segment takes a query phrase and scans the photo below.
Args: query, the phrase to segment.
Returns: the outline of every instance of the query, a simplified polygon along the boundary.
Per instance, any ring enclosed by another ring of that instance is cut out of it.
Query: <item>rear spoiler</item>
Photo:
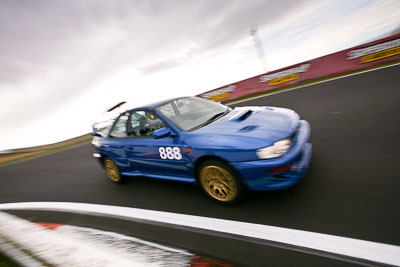
[[[112,111],[121,106],[127,103],[126,101],[123,101],[119,103],[106,111],[107,112],[108,112]]]

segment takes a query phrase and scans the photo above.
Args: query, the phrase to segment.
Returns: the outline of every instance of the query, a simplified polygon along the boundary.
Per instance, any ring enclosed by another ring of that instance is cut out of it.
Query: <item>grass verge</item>
[[[43,155],[49,153],[64,149],[65,149],[86,143],[89,143],[91,139],[87,139],[89,140],[85,140],[72,143],[69,143],[65,145],[60,145],[60,146],[56,148],[40,150],[32,152],[18,153],[12,153],[0,155],[0,166],[2,166],[20,161],[25,160]]]

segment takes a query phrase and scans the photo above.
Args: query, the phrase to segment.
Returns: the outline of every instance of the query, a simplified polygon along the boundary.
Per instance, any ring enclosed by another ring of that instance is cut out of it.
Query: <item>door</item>
[[[128,159],[131,172],[140,172],[146,175],[181,177],[190,177],[191,175],[187,166],[188,162],[186,158],[183,155],[183,149],[180,138],[179,136],[171,137],[167,137],[159,139],[154,139],[152,135],[154,131],[163,127],[167,126],[158,116],[150,111],[142,110],[136,110],[131,112],[130,113],[127,128],[128,137],[126,140],[126,154]]]

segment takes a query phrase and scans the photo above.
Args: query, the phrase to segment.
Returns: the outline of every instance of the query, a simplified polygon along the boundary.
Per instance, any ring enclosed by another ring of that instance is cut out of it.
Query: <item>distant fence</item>
[[[230,100],[295,84],[301,82],[348,72],[379,64],[400,59],[400,33],[392,36],[384,38],[368,43],[325,56],[297,64],[231,84],[203,93],[198,96],[216,101],[225,101]]]

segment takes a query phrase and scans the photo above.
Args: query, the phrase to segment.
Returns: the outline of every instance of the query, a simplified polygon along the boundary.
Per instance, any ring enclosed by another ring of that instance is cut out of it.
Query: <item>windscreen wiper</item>
[[[206,125],[225,115],[231,111],[228,108],[226,111],[218,113],[213,116],[207,120],[204,124],[205,125]]]

